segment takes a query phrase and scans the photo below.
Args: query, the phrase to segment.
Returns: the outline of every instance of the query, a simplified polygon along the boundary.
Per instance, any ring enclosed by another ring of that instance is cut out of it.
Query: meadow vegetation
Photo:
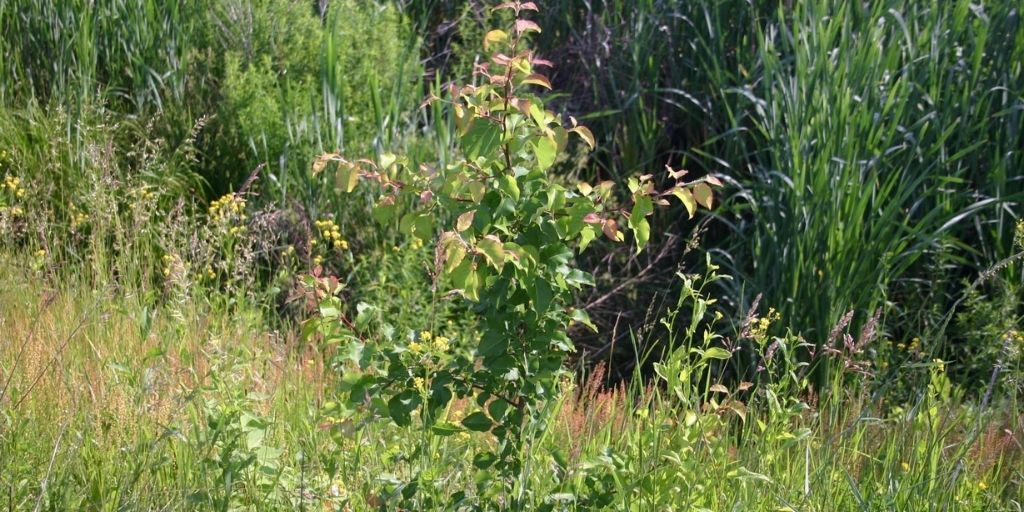
[[[0,510],[1020,510],[1024,500],[1023,356],[1024,27],[1017,2],[657,0],[571,2],[225,0],[0,0]]]

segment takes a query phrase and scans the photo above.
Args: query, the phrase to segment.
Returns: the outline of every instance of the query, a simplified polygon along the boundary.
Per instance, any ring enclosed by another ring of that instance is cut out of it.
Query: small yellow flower
[[[902,462],[901,465],[903,472],[909,472],[910,470],[910,464],[906,462]]]
[[[433,341],[433,348],[438,352],[445,352],[449,349],[449,345],[450,339],[444,336],[436,336]]]
[[[432,340],[433,336],[431,332],[429,331],[422,331],[420,334],[420,338],[423,340],[428,342]]]
[[[978,488],[983,491],[987,490],[990,487],[983,481],[978,483]]]
[[[417,390],[421,393],[426,393],[426,385],[425,380],[421,377],[414,377],[414,384]]]
[[[921,342],[920,338],[916,337],[912,339],[910,344],[908,345],[907,350],[910,351],[914,352],[918,350],[921,346]]]
[[[315,256],[313,260],[314,265],[317,266],[321,265],[323,261],[323,257],[321,256]]]
[[[424,345],[418,342],[411,342],[408,346],[409,351],[414,354],[421,354],[424,350]]]

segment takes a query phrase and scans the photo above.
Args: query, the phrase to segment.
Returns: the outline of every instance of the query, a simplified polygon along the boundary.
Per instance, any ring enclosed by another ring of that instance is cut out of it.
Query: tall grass
[[[734,129],[751,137],[745,154],[718,154],[741,165],[738,177],[748,213],[742,214],[739,243],[729,247],[745,280],[792,321],[791,327],[820,340],[847,310],[862,312],[861,323],[877,308],[896,302],[890,318],[922,306],[900,292],[927,285],[919,280],[908,286],[900,283],[917,276],[933,280],[933,290],[915,290],[918,299],[948,305],[943,282],[932,269],[942,269],[954,282],[958,273],[981,268],[1008,254],[1022,183],[1013,170],[1022,166],[1020,115],[1024,83],[1018,61],[1024,49],[1024,33],[1011,6],[998,2],[979,9],[968,2],[877,2],[861,5],[812,0],[770,13],[757,49],[758,75],[736,94],[750,117],[734,119]]]
[[[262,331],[257,313],[245,307],[226,312],[191,300],[152,308],[141,295],[81,282],[68,272],[59,289],[42,288],[22,258],[3,254],[0,296],[0,459],[6,506],[11,509],[314,510],[441,509],[440,499],[465,491],[467,507],[477,492],[476,471],[464,454],[488,444],[486,433],[440,436],[428,430],[400,429],[371,414],[345,412],[331,367],[332,349],[299,344],[295,338]],[[681,300],[655,329],[668,331],[675,351],[658,369],[657,385],[645,385],[640,377],[627,386],[607,387],[601,368],[576,383],[567,381],[551,407],[548,431],[531,437],[522,486],[530,510],[839,510],[918,509],[925,503],[957,510],[1010,510],[1022,500],[1017,410],[1014,393],[994,393],[996,407],[982,408],[963,401],[941,364],[923,365],[928,384],[921,397],[901,407],[879,408],[860,388],[834,388],[835,395],[812,397],[798,375],[806,370],[787,345],[778,351],[755,390],[682,375],[716,375],[715,365],[692,354],[710,347],[701,332],[714,320],[705,294],[714,284],[692,278],[682,284]],[[473,403],[460,401],[445,412],[453,422],[472,411]],[[423,318],[388,316],[402,330]],[[401,481],[419,481],[418,493],[406,493]],[[1006,369],[1019,375],[1019,361]]]

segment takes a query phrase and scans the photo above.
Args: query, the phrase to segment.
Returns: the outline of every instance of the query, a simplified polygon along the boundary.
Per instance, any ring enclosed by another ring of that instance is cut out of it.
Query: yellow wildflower
[[[436,336],[433,341],[433,347],[436,351],[441,352],[445,352],[449,349],[449,345],[450,339],[444,336]]]

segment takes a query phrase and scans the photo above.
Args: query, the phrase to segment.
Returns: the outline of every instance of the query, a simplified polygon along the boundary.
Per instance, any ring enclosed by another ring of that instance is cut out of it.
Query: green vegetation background
[[[576,333],[580,368],[589,367],[561,399],[555,427],[531,454],[537,469],[528,484],[536,508],[653,510],[701,508],[826,509],[1011,508],[1022,501],[1020,379],[1022,274],[1014,239],[1024,184],[1024,37],[1019,2],[924,1],[565,1],[544,2],[536,46],[553,63],[551,104],[590,125],[599,148],[571,147],[555,170],[566,179],[622,181],[634,172],[661,174],[666,164],[727,182],[716,212],[695,225],[677,208],[655,214],[651,248],[640,259],[609,243],[579,262],[599,279],[596,290],[578,300],[600,327],[599,334]],[[320,264],[343,281],[348,313],[400,338],[434,314],[465,347],[473,341],[472,317],[456,303],[434,310],[425,269],[433,249],[402,241],[397,227],[374,222],[368,197],[341,198],[329,177],[313,177],[309,165],[322,152],[377,156],[392,150],[433,166],[453,158],[453,121],[419,102],[453,80],[471,81],[485,31],[500,21],[483,2],[50,0],[0,0],[0,243],[4,249],[0,310],[0,468],[0,491],[9,509],[213,509],[425,507],[401,501],[408,475],[428,475],[439,496],[478,485],[462,444],[484,439],[431,439],[335,411],[331,347],[311,346],[295,334],[308,309],[295,278]],[[708,382],[678,378],[693,363],[673,349],[692,342],[688,320],[710,296],[722,318],[713,329],[742,349],[712,372],[729,394],[707,406]],[[819,354],[870,332],[871,343],[826,364]],[[676,273],[707,275],[709,260],[730,276],[697,288]],[[758,370],[779,346],[790,347],[777,374],[765,377]],[[741,383],[756,382],[762,391],[745,395]],[[240,190],[245,202],[221,199]]]

